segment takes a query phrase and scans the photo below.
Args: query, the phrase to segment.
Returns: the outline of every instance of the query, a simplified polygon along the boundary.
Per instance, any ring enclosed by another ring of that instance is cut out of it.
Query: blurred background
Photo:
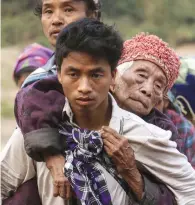
[[[125,40],[142,31],[152,33],[158,35],[176,49],[179,55],[195,55],[195,17],[194,13],[195,9],[195,0],[111,0],[102,0],[102,20],[109,24],[114,24]],[[13,109],[15,94],[16,96],[17,89],[12,77],[13,68],[18,56],[24,47],[34,42],[36,42],[49,47],[49,44],[43,34],[39,18],[34,15],[33,10],[36,0],[2,0],[1,8],[2,10],[1,35],[1,69],[1,91],[2,95],[1,102],[1,149],[3,148],[16,126]]]

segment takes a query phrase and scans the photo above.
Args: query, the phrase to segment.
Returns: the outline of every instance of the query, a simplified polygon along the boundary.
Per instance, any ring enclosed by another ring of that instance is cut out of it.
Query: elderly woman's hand
[[[67,200],[71,198],[72,194],[72,191],[71,186],[68,180],[65,176],[63,172],[63,170],[65,163],[65,157],[61,155],[56,155],[52,156],[49,156],[45,157],[45,160],[47,168],[49,169],[53,179],[53,186],[54,190],[53,193],[54,197],[60,196],[61,197],[67,199]]]
[[[116,167],[118,172],[127,182],[136,195],[137,195],[138,199],[141,199],[143,194],[143,183],[141,175],[138,170],[137,168],[133,150],[130,145],[127,139],[119,134],[114,130],[108,127],[102,127],[102,128],[101,132],[104,145],[104,148],[107,153],[112,159]]]

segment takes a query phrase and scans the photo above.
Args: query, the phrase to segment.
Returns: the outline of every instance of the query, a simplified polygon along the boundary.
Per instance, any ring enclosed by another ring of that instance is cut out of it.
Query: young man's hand
[[[53,178],[54,196],[55,197],[59,196],[66,199],[71,199],[69,198],[73,195],[72,194],[71,186],[68,180],[65,176],[63,172],[63,169],[65,164],[65,160],[64,156],[60,155],[56,155],[52,156],[49,156],[45,157],[45,160],[47,168],[49,169]]]
[[[108,127],[102,127],[101,133],[104,145],[104,148],[107,153],[112,159],[116,167],[118,172],[129,185],[134,192],[137,196],[139,200],[141,200],[143,193],[143,182],[142,177],[137,168],[133,150],[130,145],[127,139],[119,134],[114,130]]]

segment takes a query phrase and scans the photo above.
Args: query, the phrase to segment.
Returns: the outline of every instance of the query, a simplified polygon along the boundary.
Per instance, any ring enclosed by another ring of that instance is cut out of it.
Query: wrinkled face
[[[142,60],[139,60],[134,62],[130,69],[128,69],[121,75],[117,73],[114,96],[115,95],[117,101],[122,108],[132,112],[142,117],[149,114],[154,107],[162,100],[164,93],[166,89],[167,81],[166,77],[162,70],[155,64],[151,62]]]
[[[115,73],[111,73],[111,68],[107,60],[100,58],[96,58],[86,53],[76,52],[71,52],[67,57],[63,59],[62,65],[61,67],[61,71],[58,71],[58,77],[59,81],[62,85],[63,89],[65,95],[69,101],[72,109],[74,113],[77,112],[81,113],[89,114],[98,109],[101,113],[101,110],[107,108],[108,102],[108,94],[110,86],[114,83],[114,79]]]
[[[48,39],[51,45],[55,47],[57,37],[60,31],[69,24],[73,22],[82,18],[86,17],[86,13],[87,9],[86,5],[84,1],[66,0],[42,0],[42,14],[41,19],[43,30],[45,35]]]

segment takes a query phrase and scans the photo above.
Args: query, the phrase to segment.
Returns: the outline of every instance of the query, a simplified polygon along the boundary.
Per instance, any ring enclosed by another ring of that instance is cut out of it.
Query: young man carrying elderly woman
[[[190,186],[185,189],[186,193],[174,191],[178,180],[166,182],[167,172],[174,173],[174,167],[170,166],[173,154],[181,159],[181,163],[177,165],[177,159],[175,166],[186,168],[194,174],[187,162],[175,149],[176,145],[170,141],[171,133],[162,130],[146,123],[136,116],[117,107],[113,98],[106,88],[110,88],[118,103],[122,108],[135,113],[142,117],[150,113],[163,96],[172,85],[177,76],[179,67],[179,61],[173,50],[156,36],[141,34],[124,43],[122,54],[118,64],[115,79],[114,62],[116,54],[109,58],[97,51],[97,56],[92,53],[97,50],[93,47],[88,50],[75,48],[72,39],[77,39],[74,35],[67,40],[67,33],[77,28],[79,36],[80,29],[86,28],[87,33],[83,32],[82,35],[89,35],[93,44],[95,36],[90,36],[91,31],[105,27],[100,23],[89,20],[83,20],[65,29],[59,38],[56,51],[56,63],[58,67],[58,78],[62,86],[58,82],[54,75],[29,85],[21,90],[16,100],[16,114],[18,122],[24,136],[26,152],[37,161],[45,160],[52,173],[55,166],[59,168],[58,172],[64,183],[64,175],[62,171],[66,157],[65,173],[78,197],[83,203],[90,204],[89,198],[95,202],[106,204],[105,199],[114,204],[129,204],[129,199],[135,198],[134,205],[147,198],[144,187],[145,178],[141,177],[140,172],[151,173],[165,183],[175,194],[178,203],[193,204],[185,201],[188,195],[191,200]],[[81,191],[78,184],[73,180],[75,176],[83,176],[80,167],[75,161],[72,148],[70,144],[75,142],[87,149],[86,145],[79,136],[84,136],[84,140],[93,139],[100,145],[100,152],[102,148],[101,136],[104,144],[104,155],[97,167],[87,167],[88,171],[97,168],[98,177],[104,176],[112,182],[107,184],[102,179],[104,190],[103,194],[97,190],[91,177],[87,178],[90,183],[83,186],[90,194]],[[177,132],[168,119],[155,110],[159,117],[150,118],[159,126],[167,130],[171,130],[176,137]],[[70,185],[65,179],[65,186],[54,182],[54,191],[56,195],[70,198]],[[95,88],[90,83],[89,76],[95,81],[105,77],[104,72],[108,74],[106,84]],[[108,67],[103,73],[100,68],[90,73],[90,65],[106,65],[105,59],[109,62],[107,66],[111,66],[111,72]],[[42,177],[45,169],[43,163],[37,162],[38,178]],[[160,168],[158,163],[167,161],[165,172],[159,174],[159,169],[163,168],[163,164]],[[164,146],[169,150],[164,160],[162,150]],[[75,80],[79,78],[81,82],[78,87],[74,87]],[[120,91],[124,88],[130,88],[123,93],[120,101]],[[62,112],[65,113],[63,120],[69,124],[61,124]],[[152,138],[155,136],[162,137],[162,142]],[[100,102],[106,102],[103,107],[97,106]],[[119,43],[116,47],[119,53],[121,48]],[[39,190],[44,190],[43,185],[39,184]],[[129,74],[130,70],[134,76],[132,80]],[[154,201],[157,205],[168,201],[160,202]],[[66,69],[70,69],[70,73],[65,74]],[[108,127],[102,127],[110,125],[115,131]],[[34,171],[27,173],[33,176]],[[115,36],[115,44],[119,38]],[[88,130],[102,130],[97,132]],[[183,187],[188,179],[182,183]],[[130,141],[129,145],[125,136]],[[91,183],[94,188],[89,188]],[[67,140],[63,140],[63,134]],[[110,163],[110,157],[114,164]],[[48,193],[52,194],[51,188]],[[75,97],[80,93],[78,99]],[[67,98],[65,102],[64,93]],[[98,108],[98,113],[94,111]],[[135,159],[141,163],[136,163]],[[94,106],[92,101],[96,102]]]
[[[117,69],[117,76],[129,71],[127,65],[136,71],[134,78],[140,90],[140,98],[136,99],[130,95],[128,99],[137,102],[138,111],[144,108],[149,110],[149,103],[158,103],[167,88],[171,87],[178,73],[179,61],[173,50],[171,49],[156,36],[141,34],[124,43],[122,56],[120,52],[121,48],[120,39],[110,28],[95,20],[85,19],[67,26],[59,37],[56,48],[56,61],[58,72],[58,79],[62,86],[48,88],[47,83],[57,83],[55,76],[46,78],[44,83],[40,81],[29,86],[20,91],[17,100],[23,100],[22,106],[16,107],[21,114],[17,116],[18,123],[22,130],[26,141],[26,148],[30,155],[31,146],[29,138],[33,143],[33,139],[39,137],[50,129],[56,130],[59,125],[59,134],[54,131],[56,141],[59,137],[65,144],[65,155],[57,156],[65,162],[64,173],[81,204],[128,204],[133,191],[138,202],[143,199],[143,180],[137,168],[146,170],[162,181],[171,189],[175,196],[178,204],[194,204],[194,198],[193,184],[195,180],[194,171],[183,155],[176,151],[176,144],[168,139],[172,138],[170,131],[164,131],[159,128],[145,122],[139,117],[119,108],[108,91],[111,85],[112,92],[116,95],[115,74],[114,69],[115,65],[114,56],[121,56]],[[35,106],[34,102],[28,99],[31,94],[35,94],[34,89],[41,90],[50,102],[41,109]],[[34,126],[39,118],[39,114],[43,116],[50,127],[45,128],[46,123],[39,124],[39,130],[26,130]],[[103,52],[107,48],[116,52],[110,58]],[[162,56],[151,66],[152,60],[157,58],[159,49]],[[148,41],[148,37],[153,44],[159,45],[155,51]],[[174,64],[169,65],[169,61],[162,55],[163,49],[166,57],[171,59]],[[65,191],[68,197],[71,188],[67,184]],[[133,50],[133,59],[126,54]],[[165,71],[161,70],[159,66],[166,64]],[[185,175],[179,172],[178,169],[184,169]],[[63,121],[60,122],[60,113],[63,114]],[[124,154],[131,156],[131,158],[123,158]],[[171,77],[170,72],[175,72],[175,77]],[[97,48],[91,45],[90,41],[96,44]],[[147,84],[146,79],[154,84]],[[108,42],[107,47],[102,42]],[[59,109],[65,103],[64,109]],[[136,67],[141,61],[142,65]],[[142,102],[141,92],[144,96]],[[26,113],[27,106],[30,111]],[[146,56],[146,59],[138,55]],[[28,91],[30,95],[24,95]],[[146,71],[147,66],[151,69]],[[48,109],[51,111],[48,116]],[[132,182],[138,179],[137,183]],[[34,113],[36,109],[39,113]],[[174,175],[169,178],[169,174]]]

